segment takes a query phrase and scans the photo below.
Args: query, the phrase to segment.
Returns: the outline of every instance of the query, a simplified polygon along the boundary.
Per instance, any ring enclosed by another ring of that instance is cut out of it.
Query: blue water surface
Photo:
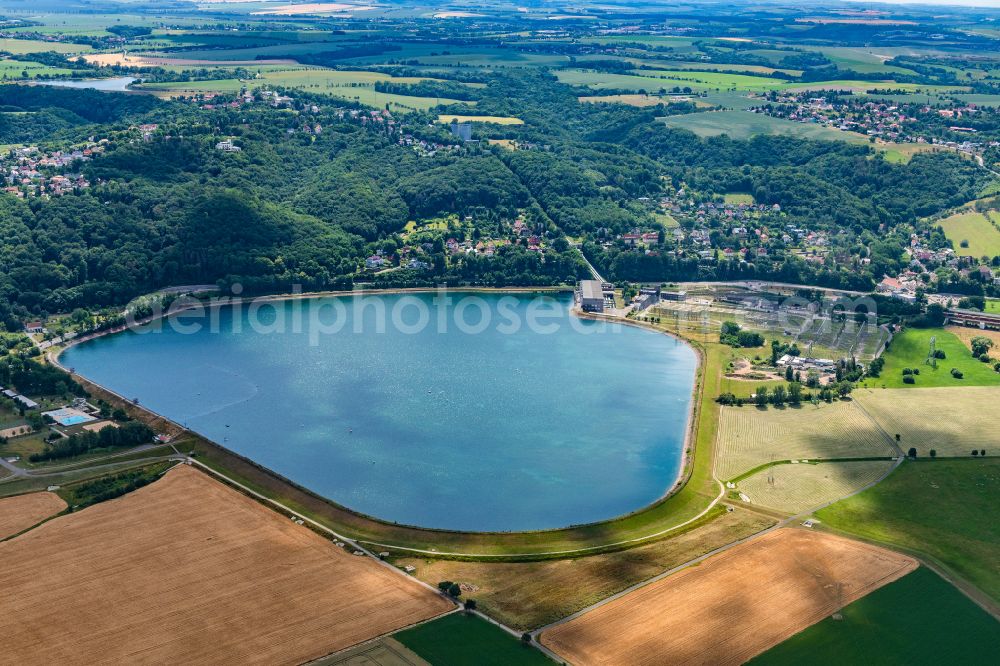
[[[435,528],[496,531],[554,528],[607,519],[636,510],[660,498],[679,472],[697,359],[691,347],[665,335],[618,324],[571,319],[569,297],[479,296],[461,312],[468,331],[458,329],[454,304],[446,308],[429,293],[275,302],[257,309],[224,307],[213,312],[216,323],[190,316],[178,320],[196,333],[165,324],[160,331],[116,333],[64,351],[62,362],[80,374],[154,410],[344,506],[389,521]],[[527,326],[529,312],[549,313],[540,326]],[[344,327],[332,334],[308,323],[317,318],[330,332],[339,321]],[[379,331],[380,309],[385,309],[386,327]],[[267,330],[254,330],[251,321],[261,322]],[[393,310],[405,331],[391,322]],[[418,331],[422,313],[428,324]],[[523,324],[513,333],[515,316]]]

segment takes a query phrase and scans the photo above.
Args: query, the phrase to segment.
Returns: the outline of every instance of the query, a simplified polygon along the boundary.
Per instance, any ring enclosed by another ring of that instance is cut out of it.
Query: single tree
[[[908,457],[912,458],[910,459],[915,459],[917,456],[917,451],[915,447],[911,447],[908,452]]]

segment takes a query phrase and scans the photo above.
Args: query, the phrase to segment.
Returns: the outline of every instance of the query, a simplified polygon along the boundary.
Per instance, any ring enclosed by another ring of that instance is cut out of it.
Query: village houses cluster
[[[459,234],[446,236],[443,241],[444,253],[448,256],[455,257],[470,255],[493,257],[502,246],[515,244],[521,245],[529,251],[544,254],[548,248],[545,239],[536,232],[523,216],[519,216],[511,223],[504,223],[503,227],[507,233],[507,237],[497,238],[464,238]],[[435,243],[426,241],[403,245],[394,254],[380,249],[365,259],[365,269],[375,271],[399,267],[414,270],[429,270],[432,265],[430,255],[435,252]],[[472,216],[466,216],[463,221],[466,228],[474,227]]]
[[[1000,283],[1000,277],[991,266],[982,263],[976,258],[965,256],[959,256],[952,248],[930,249],[918,234],[912,234],[907,252],[909,259],[908,267],[895,276],[885,276],[875,289],[877,293],[889,296],[912,303],[918,299],[918,292],[939,281],[939,271],[943,269],[968,278],[974,273],[984,282]]]
[[[980,108],[973,104],[964,104],[943,108],[926,104],[899,105],[891,101],[864,96],[830,94],[817,96],[816,92],[773,94],[762,95],[761,103],[750,108],[753,112],[803,123],[817,124],[843,131],[852,131],[886,141],[934,144],[974,154],[988,147],[999,146],[1000,142],[993,140],[958,139],[955,135],[961,134],[974,135],[978,131],[967,123],[970,118],[995,113],[992,109]]]
[[[108,140],[95,141],[91,138],[87,143],[81,146],[63,150],[46,151],[36,146],[12,148],[0,157],[0,175],[3,179],[5,191],[21,198],[36,196],[46,197],[53,196],[60,196],[78,189],[88,188],[90,184],[83,175],[74,171],[73,167],[79,163],[90,159],[93,155],[103,152]]]

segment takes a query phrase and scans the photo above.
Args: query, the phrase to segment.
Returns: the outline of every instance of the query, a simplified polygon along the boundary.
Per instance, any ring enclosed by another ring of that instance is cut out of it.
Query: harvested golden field
[[[20,532],[65,509],[67,505],[58,495],[48,492],[39,492],[0,499],[0,539],[4,539]]]
[[[990,351],[991,356],[1000,361],[1000,331],[994,330],[973,328],[962,326],[947,326],[945,330],[959,338],[971,352],[971,340],[976,337],[986,337],[994,342],[994,346]]]
[[[519,630],[535,629],[578,611],[600,600],[734,541],[753,535],[773,525],[775,521],[738,507],[734,512],[725,514],[706,524],[685,533],[628,550],[573,559],[518,563],[486,563],[404,558],[394,562],[400,566],[411,565],[416,567],[415,576],[433,585],[442,580],[457,581],[466,588],[465,597],[476,599],[479,608],[504,623]]]
[[[839,499],[858,491],[881,478],[890,471],[895,463],[888,461],[854,461],[801,464],[782,464],[763,469],[737,483],[737,489],[749,497],[752,504],[775,509],[794,515]]]
[[[110,53],[102,53],[100,54],[88,54],[81,57],[89,63],[101,66],[122,66],[144,68],[176,66],[210,66],[225,67],[271,65],[297,65],[297,61],[288,59],[234,60],[226,61],[190,59],[138,54]]]
[[[917,568],[917,562],[912,558],[841,537],[800,529],[782,529],[735,547],[701,563],[639,589],[541,633],[539,642],[574,664],[740,664],[820,620],[853,601]]]
[[[350,555],[318,535],[189,467],[170,470],[163,479],[132,493],[53,520],[0,545],[0,590],[0,630],[4,637],[4,661],[21,664],[82,663],[273,663],[295,664],[314,659],[450,610],[450,602],[370,559]]]
[[[889,435],[900,434],[900,447],[905,451],[914,446],[920,457],[928,456],[931,449],[936,450],[938,456],[969,456],[972,449],[986,450],[987,455],[997,455],[1000,451],[1000,411],[994,407],[1000,404],[1000,387],[982,386],[902,389],[868,389],[855,392],[856,398]]]
[[[853,401],[839,401],[831,404],[822,403],[818,406],[807,404],[797,407],[759,409],[753,406],[721,408],[718,441],[716,471],[718,478],[726,480],[773,461],[800,459],[822,459],[895,456],[897,452],[890,439],[866,413]]]

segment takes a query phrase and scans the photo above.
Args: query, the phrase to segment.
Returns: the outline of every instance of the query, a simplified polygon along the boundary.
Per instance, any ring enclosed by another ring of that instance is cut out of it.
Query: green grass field
[[[827,618],[766,652],[749,663],[759,666],[811,664],[898,664],[917,665],[1000,663],[1000,623],[929,569],[922,567],[908,575],[852,603],[842,610],[843,620]]]
[[[253,89],[267,85],[291,88],[323,93],[377,107],[383,107],[387,104],[395,110],[415,109],[424,110],[440,104],[461,104],[474,105],[474,102],[465,102],[444,98],[421,97],[378,92],[374,88],[375,82],[412,83],[427,79],[418,77],[396,77],[376,72],[284,67],[264,71],[259,78],[243,81],[236,79],[145,84],[140,89],[177,95],[207,93],[233,93],[245,88]]]
[[[883,50],[859,47],[812,47],[807,50],[819,52],[829,58],[840,68],[867,74],[874,73],[883,73],[888,75],[897,74],[913,74],[912,70],[885,64],[889,57],[883,54]]]
[[[908,163],[917,153],[935,151],[934,146],[930,144],[908,143],[890,143],[886,144],[876,144],[875,148],[881,152],[886,161],[894,163]]]
[[[929,556],[977,587],[996,601],[1000,601],[1000,521],[996,520],[995,502],[1000,489],[1000,458],[933,460],[906,462],[885,480],[872,488],[817,512],[816,516],[827,527],[860,537]]]
[[[975,211],[965,211],[949,216],[939,222],[948,239],[952,241],[956,255],[977,257],[986,256],[992,257],[1000,255],[1000,231],[993,224],[991,220],[1000,221],[1000,216],[992,212],[986,215]]]
[[[53,52],[71,54],[86,52],[92,50],[91,45],[85,45],[69,43],[50,42],[41,40],[32,40],[4,38],[0,40],[0,51],[5,51],[14,54],[26,54],[44,52]]]
[[[954,335],[942,329],[909,329],[894,337],[883,357],[886,361],[879,378],[869,378],[862,381],[859,386],[873,388],[916,388],[978,386],[991,386],[1000,385],[1000,374],[994,371],[991,364],[984,363],[973,357],[970,350]],[[946,358],[937,360],[936,369],[926,363],[931,337],[935,338],[936,350],[944,352]],[[903,384],[903,368],[919,369],[919,375],[914,376],[915,384]],[[950,374],[953,367],[963,373],[963,379],[957,379]]]
[[[561,69],[555,73],[561,82],[571,85],[585,86],[597,90],[607,89],[656,92],[662,90],[669,90],[675,87],[683,88],[688,87],[695,91],[726,89],[736,89],[746,91],[764,91],[780,89],[785,85],[783,80],[750,75],[728,74],[690,70],[636,70],[637,74],[622,74],[574,69]]]
[[[394,638],[418,655],[435,666],[464,666],[553,665],[552,661],[537,649],[522,644],[519,640],[481,618],[460,613],[454,613],[445,617],[396,634]]]
[[[744,139],[757,134],[773,135],[778,134],[810,139],[844,141],[860,144],[868,144],[868,138],[858,133],[848,132],[809,123],[802,123],[743,110],[724,110],[664,117],[662,121],[670,127],[687,129],[702,137],[726,134],[735,139]]]
[[[53,67],[35,62],[4,59],[0,59],[0,79],[7,80],[30,78],[34,78],[38,75],[68,75],[72,73],[71,69]]]
[[[504,116],[470,115],[462,115],[447,114],[438,116],[437,122],[443,124],[472,122],[476,122],[503,125],[523,125],[524,121],[520,118]]]
[[[1000,314],[1000,299],[987,299],[985,311],[991,313]]]

